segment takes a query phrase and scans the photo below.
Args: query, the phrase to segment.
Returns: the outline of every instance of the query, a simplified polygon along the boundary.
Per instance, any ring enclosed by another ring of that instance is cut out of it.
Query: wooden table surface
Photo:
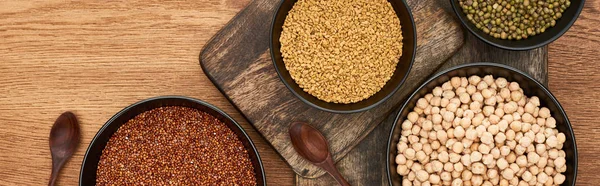
[[[0,119],[0,185],[42,185],[47,183],[51,165],[47,139],[51,125],[59,114],[68,110],[74,111],[80,119],[82,131],[82,144],[60,175],[59,185],[77,185],[79,170],[86,147],[99,128],[114,114],[126,106],[142,99],[162,95],[184,95],[204,100],[221,108],[242,124],[258,147],[265,166],[268,183],[272,185],[293,185],[294,173],[268,144],[241,116],[213,86],[198,65],[198,54],[206,42],[241,9],[251,0],[153,1],[134,0],[121,2],[91,1],[66,3],[58,0],[39,1],[0,1]],[[597,27],[600,23],[600,1],[588,0],[583,13],[569,32],[549,46],[549,86],[566,110],[575,130],[579,153],[578,184],[583,185],[593,185],[600,182],[600,156],[596,153],[600,148],[600,128],[595,117],[600,110],[600,63],[597,63],[600,46],[600,31]]]

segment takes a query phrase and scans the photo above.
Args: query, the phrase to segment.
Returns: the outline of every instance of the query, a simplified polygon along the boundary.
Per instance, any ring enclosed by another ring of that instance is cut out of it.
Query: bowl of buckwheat
[[[399,112],[389,137],[387,157],[387,170],[390,185],[559,185],[575,185],[578,164],[576,142],[572,127],[565,112],[557,100],[545,86],[527,74],[509,66],[492,63],[473,63],[454,67],[439,73],[427,81],[410,96]]]
[[[270,45],[271,56],[276,70],[281,80],[292,93],[306,104],[325,111],[337,113],[352,113],[364,111],[374,107],[383,102],[397,91],[404,82],[413,64],[416,48],[416,30],[411,12],[405,1],[401,0],[341,0],[331,1],[309,0],[283,0],[275,14],[272,26]]]

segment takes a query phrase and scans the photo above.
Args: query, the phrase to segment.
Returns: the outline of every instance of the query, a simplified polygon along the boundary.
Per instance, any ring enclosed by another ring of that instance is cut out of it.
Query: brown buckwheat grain
[[[299,0],[290,11],[285,21],[280,39],[282,56],[286,67],[295,81],[305,91],[323,101],[338,103],[354,103],[368,98],[378,92],[393,75],[402,52],[402,33],[399,19],[388,0]]]

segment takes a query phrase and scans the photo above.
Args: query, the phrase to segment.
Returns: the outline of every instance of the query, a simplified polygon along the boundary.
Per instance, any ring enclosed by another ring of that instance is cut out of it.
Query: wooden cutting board
[[[299,175],[308,178],[313,178],[323,175],[323,171],[301,158],[293,149],[289,140],[288,127],[293,121],[306,121],[322,131],[329,142],[333,157],[336,162],[342,158],[351,150],[393,111],[403,99],[406,91],[410,91],[432,73],[447,59],[463,45],[464,36],[459,24],[454,20],[452,16],[443,10],[437,1],[431,0],[407,0],[413,14],[417,28],[417,52],[414,64],[406,83],[396,94],[383,104],[368,111],[352,114],[334,114],[318,110],[303,103],[290,92],[279,79],[273,66],[269,53],[269,44],[271,21],[275,10],[281,1],[277,0],[255,0],[237,15],[206,45],[200,55],[200,63],[204,71],[215,85],[266,139],[295,171]]]

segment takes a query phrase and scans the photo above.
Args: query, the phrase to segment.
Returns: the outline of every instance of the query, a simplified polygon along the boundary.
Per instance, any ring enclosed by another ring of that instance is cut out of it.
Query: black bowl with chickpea
[[[435,75],[415,91],[401,109],[393,126],[388,143],[387,166],[390,185],[536,185],[540,183],[544,185],[575,185],[577,170],[577,152],[574,134],[566,114],[559,103],[546,87],[525,73],[508,66],[491,63],[474,63],[455,67]]]
[[[585,0],[450,0],[454,11],[463,25],[473,34],[480,39],[489,44],[501,48],[511,50],[528,50],[544,46],[559,38],[571,27],[578,17],[584,5]]]

